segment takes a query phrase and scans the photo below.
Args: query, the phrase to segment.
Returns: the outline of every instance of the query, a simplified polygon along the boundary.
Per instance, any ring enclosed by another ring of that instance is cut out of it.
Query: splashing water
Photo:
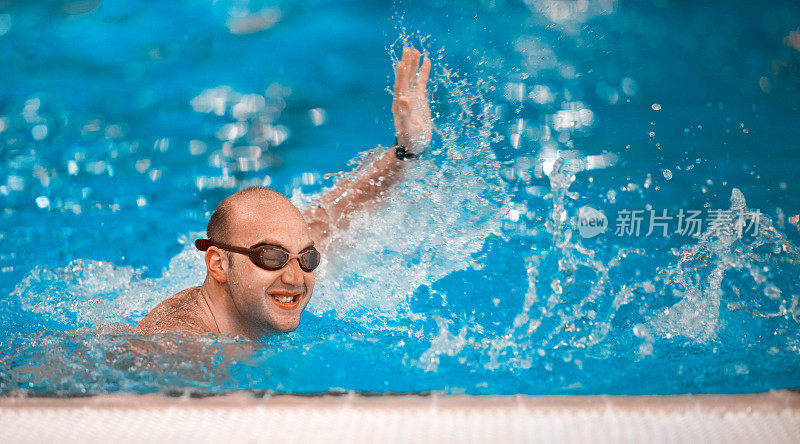
[[[306,392],[361,390],[384,392],[443,390],[450,393],[650,393],[755,391],[796,386],[800,354],[798,252],[793,235],[798,221],[790,204],[771,211],[772,200],[769,182],[763,162],[735,150],[738,142],[754,153],[769,141],[736,138],[793,134],[794,126],[758,128],[759,120],[779,121],[786,116],[753,97],[738,103],[686,105],[706,93],[699,80],[739,66],[704,53],[691,61],[691,48],[709,46],[722,55],[741,27],[721,16],[717,34],[708,36],[705,15],[671,10],[655,18],[633,4],[533,0],[441,6],[446,2],[420,2],[419,12],[437,23],[443,44],[404,33],[387,48],[391,56],[412,39],[433,58],[431,92],[437,137],[425,157],[407,164],[403,178],[373,213],[356,215],[348,229],[335,234],[317,275],[318,285],[298,331],[253,343],[206,336],[193,341],[173,334],[148,339],[119,333],[170,294],[202,282],[206,267],[191,243],[216,202],[230,192],[249,185],[283,186],[298,206],[308,205],[333,182],[322,178],[352,156],[335,134],[345,133],[351,146],[373,145],[386,131],[365,129],[384,101],[345,112],[343,102],[362,103],[366,89],[381,90],[387,83],[364,85],[357,71],[370,71],[370,57],[314,48],[324,38],[286,25],[316,20],[300,7],[282,5],[252,11],[240,2],[214,2],[218,18],[198,18],[199,29],[163,42],[125,42],[148,58],[112,71],[138,93],[121,108],[71,107],[54,91],[10,97],[0,108],[1,197],[10,228],[0,228],[0,277],[15,276],[0,304],[0,390],[71,394],[192,390],[214,392],[243,389]],[[713,208],[715,195],[731,200],[695,238],[675,234],[627,238],[613,233],[615,209]],[[789,46],[764,56],[764,65],[722,78],[717,96],[731,98],[749,87],[730,83],[770,69],[772,59],[793,67]],[[42,26],[33,12],[14,11],[0,45],[29,41],[19,31]],[[122,23],[161,8],[114,10],[109,3],[101,15]],[[86,80],[89,101],[115,103],[99,78]],[[670,70],[693,63],[702,67],[709,56],[710,73],[690,70],[697,87]],[[180,88],[153,75],[166,65],[186,74]],[[657,31],[687,24],[704,31],[687,39]],[[758,234],[750,235],[742,217],[762,206]],[[8,77],[24,79],[34,67],[18,57]],[[103,46],[69,55],[97,66]],[[792,83],[779,74],[759,83],[760,91]],[[588,235],[582,220],[609,216],[604,225]],[[398,21],[414,22],[414,8],[394,14]],[[369,163],[376,149],[358,155],[354,164]],[[714,177],[707,163],[719,163],[726,174]],[[632,62],[619,54],[657,54]],[[679,57],[657,58],[666,44]],[[320,162],[320,149],[341,161]],[[363,37],[343,34],[336,41],[351,38],[362,48]],[[98,244],[120,244],[123,252],[99,248]],[[304,69],[283,77],[284,64]],[[244,52],[263,55],[263,62],[240,56]],[[264,55],[264,41],[271,41],[273,50]]]
[[[151,309],[165,298],[185,288],[196,285],[205,276],[205,263],[188,238],[182,238],[185,249],[170,261],[169,265],[160,278],[144,278],[142,270],[118,266],[108,262],[85,260],[75,260],[65,267],[54,269],[34,269],[17,285],[10,296],[18,304],[20,310],[43,316],[48,320],[60,324],[61,329],[78,326],[87,327],[116,323],[133,326]],[[195,233],[191,238],[201,237],[203,233]]]
[[[497,136],[493,131],[495,117],[484,95],[487,85],[479,82],[472,88],[446,67],[434,74],[437,88],[445,89],[458,113],[437,126],[443,141],[441,146],[433,146],[430,160],[406,165],[404,180],[386,199],[384,208],[375,214],[363,214],[352,221],[348,230],[333,235],[325,265],[318,272],[319,287],[309,309],[319,314],[333,309],[342,317],[364,309],[387,316],[396,316],[395,308],[419,287],[471,266],[474,262],[471,256],[482,248],[485,238],[500,233],[500,222],[509,199],[499,180],[499,164],[489,146]]]
[[[793,265],[800,263],[797,248],[775,229],[770,218],[761,216],[758,235],[751,241],[742,235],[745,225],[742,215],[753,211],[746,207],[745,198],[739,189],[733,188],[730,209],[721,213],[717,223],[711,226],[700,238],[697,244],[684,248],[678,253],[680,262],[663,270],[661,279],[681,301],[662,312],[651,324],[662,334],[681,335],[708,341],[716,335],[721,302],[727,286],[735,295],[740,293],[739,285],[756,287],[764,295],[777,302],[778,308],[774,316],[790,316],[794,321],[798,321],[798,297],[794,294],[789,301],[771,280],[783,278],[777,272],[782,270],[774,265],[781,262]],[[740,303],[732,302],[727,307],[732,310],[744,309]],[[760,308],[749,312],[765,316]]]

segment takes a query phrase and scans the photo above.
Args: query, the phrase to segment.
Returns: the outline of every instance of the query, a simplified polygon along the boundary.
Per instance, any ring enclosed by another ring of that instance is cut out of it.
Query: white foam
[[[171,260],[160,278],[143,278],[143,270],[102,261],[79,259],[70,262],[67,266],[53,269],[33,268],[11,292],[11,297],[17,299],[22,310],[44,315],[53,320],[69,326],[95,326],[106,323],[118,323],[133,325],[157,304],[171,295],[185,288],[201,284],[205,273],[205,265],[200,254],[188,241],[184,249]]]

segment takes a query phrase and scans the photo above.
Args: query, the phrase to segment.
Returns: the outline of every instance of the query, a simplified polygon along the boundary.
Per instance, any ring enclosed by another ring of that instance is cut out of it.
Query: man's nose
[[[303,277],[303,272],[300,266],[299,262],[299,258],[292,258],[285,266],[281,277],[282,281],[286,284],[295,285],[295,286],[300,285],[304,282]]]

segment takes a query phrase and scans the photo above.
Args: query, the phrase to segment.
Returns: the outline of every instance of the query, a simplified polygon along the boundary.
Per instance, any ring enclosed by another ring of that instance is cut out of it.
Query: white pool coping
[[[761,394],[741,395],[602,396],[501,396],[433,395],[365,396],[356,394],[315,396],[274,395],[256,399],[248,393],[236,393],[199,399],[150,395],[110,395],[82,398],[0,398],[0,443],[79,442],[106,442],[116,444],[134,442],[204,443],[273,442],[287,443],[344,442],[408,443],[412,442],[547,443],[584,443],[609,442],[656,443],[692,442],[800,443],[800,392],[775,391]]]

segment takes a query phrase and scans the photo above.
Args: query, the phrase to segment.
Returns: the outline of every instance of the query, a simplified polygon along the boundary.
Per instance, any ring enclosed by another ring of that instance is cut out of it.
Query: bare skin
[[[190,334],[212,333],[256,339],[267,335],[294,330],[299,325],[300,315],[310,299],[315,281],[313,272],[303,272],[297,259],[292,259],[280,270],[266,270],[258,267],[244,254],[229,254],[216,247],[210,247],[205,255],[207,275],[202,286],[185,290],[171,297],[152,310],[136,327],[136,331],[143,334],[152,334],[172,331]],[[314,246],[309,234],[308,226],[297,208],[284,197],[268,190],[258,190],[247,194],[237,193],[229,198],[234,210],[230,217],[231,238],[226,240],[230,244],[248,247],[259,244],[276,245],[295,254]],[[287,304],[277,301],[282,297],[293,297],[293,303]]]
[[[280,270],[266,270],[255,265],[246,255],[227,253],[216,247],[209,247],[205,255],[207,274],[203,285],[184,290],[172,296],[153,309],[133,330],[140,335],[176,332],[194,335],[208,333],[257,339],[265,336],[296,329],[303,311],[310,300],[315,281],[314,272],[301,270],[298,259],[292,259]],[[403,161],[398,159],[393,149],[388,149],[375,161],[339,183],[303,214],[287,199],[269,190],[245,190],[226,199],[232,205],[230,238],[223,240],[229,244],[246,248],[265,243],[279,246],[294,255],[315,246],[322,248],[332,229],[346,228],[352,213],[375,206],[384,191],[401,178]],[[421,54],[412,48],[404,48],[402,59],[395,65],[395,81],[392,107],[398,144],[413,152],[421,152],[430,143],[432,130],[431,114],[426,87],[431,66],[428,58],[419,66]],[[291,303],[280,302],[292,297]]]
[[[208,332],[214,332],[215,328],[213,324],[208,324],[211,316],[202,296],[202,287],[198,286],[183,290],[164,301],[147,314],[137,326],[135,331],[144,334],[154,334],[176,332],[198,335]]]
[[[316,205],[312,205],[304,214],[312,232],[312,238],[322,246],[331,229],[345,229],[349,224],[350,215],[362,209],[372,207],[382,193],[401,178],[403,161],[396,158],[394,150],[390,149],[385,151],[376,161],[362,170],[337,184],[332,190],[322,197]],[[421,53],[407,46],[403,51],[402,57],[395,67],[395,78],[392,107],[397,143],[416,153],[423,151],[430,143],[432,136],[432,122],[427,87],[431,65],[430,59],[426,58],[420,67]]]

